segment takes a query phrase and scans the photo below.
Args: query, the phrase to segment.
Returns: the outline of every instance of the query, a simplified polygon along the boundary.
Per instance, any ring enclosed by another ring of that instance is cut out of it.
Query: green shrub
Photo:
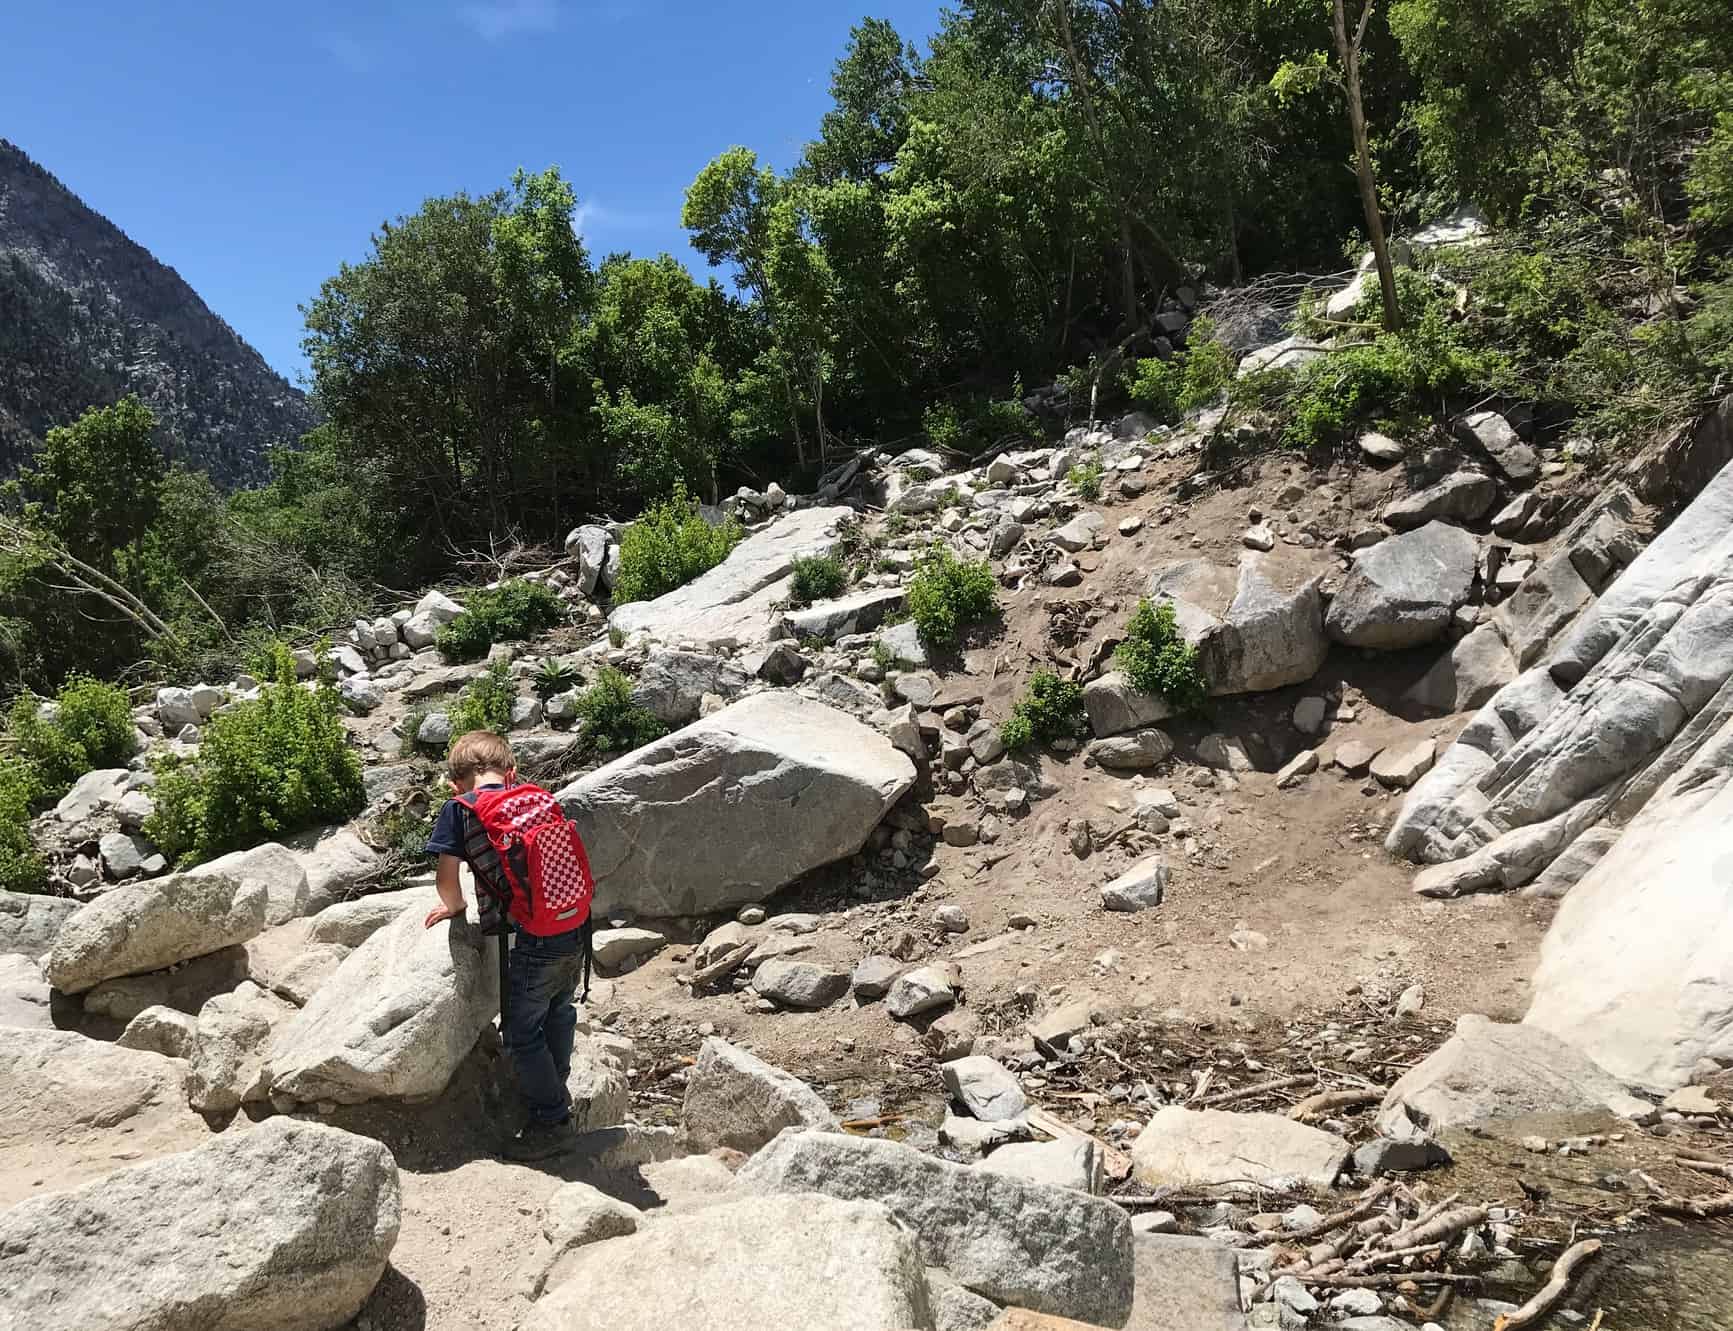
[[[956,453],[972,453],[992,446],[1028,439],[1032,433],[1030,419],[1017,395],[1007,399],[971,398],[960,403],[944,402],[930,405],[923,413],[923,429],[933,448]]]
[[[46,869],[29,835],[29,825],[36,786],[34,776],[19,760],[0,761],[0,890],[20,892],[41,892],[46,886]]]
[[[934,545],[921,560],[907,595],[907,609],[921,639],[929,647],[942,648],[954,645],[967,627],[991,616],[997,608],[997,584],[988,561],[962,562],[944,545]]]
[[[680,485],[669,499],[646,510],[621,537],[619,570],[612,591],[614,605],[653,599],[684,585],[722,562],[744,534],[733,518],[717,526],[705,521]]]
[[[46,715],[37,698],[22,696],[12,706],[8,725],[12,748],[21,772],[19,779],[31,787],[30,802],[58,799],[87,771],[122,766],[136,751],[136,733],[127,691],[86,676],[72,676],[60,689],[54,710]]]
[[[1124,374],[1124,384],[1131,400],[1165,423],[1173,424],[1189,412],[1211,404],[1223,395],[1233,382],[1236,363],[1231,349],[1215,338],[1213,322],[1206,317],[1196,320],[1191,327],[1186,347],[1166,361],[1153,357],[1133,361]]]
[[[1210,684],[1203,672],[1196,647],[1186,642],[1178,630],[1173,605],[1165,601],[1157,605],[1144,598],[1126,626],[1124,640],[1115,653],[1115,666],[1126,674],[1133,687],[1142,692],[1159,695],[1182,714],[1200,709],[1209,695]]]
[[[562,622],[566,608],[556,593],[544,584],[514,579],[493,589],[473,592],[459,615],[440,630],[435,642],[441,654],[451,661],[470,661],[485,655],[496,642],[528,639]]]
[[[1102,492],[1103,465],[1098,457],[1093,456],[1083,462],[1073,466],[1068,473],[1067,479],[1079,496],[1088,501],[1098,500]]]
[[[593,752],[628,752],[644,746],[667,733],[667,728],[654,713],[633,701],[631,680],[613,667],[606,667],[597,673],[596,681],[577,698],[577,715],[585,748]]]
[[[545,700],[574,687],[582,680],[578,670],[569,663],[550,657],[539,662],[532,678],[532,686],[537,695]]]
[[[798,607],[808,606],[817,601],[833,598],[843,591],[848,580],[844,567],[837,559],[829,556],[797,557],[793,564],[790,603]]]
[[[197,754],[189,759],[171,758],[158,761],[153,813],[143,831],[167,857],[183,866],[309,828],[350,818],[365,804],[360,761],[348,744],[335,689],[326,684],[309,691],[297,685],[290,655],[281,649],[275,651],[271,679],[262,686],[260,697],[211,718]]]
[[[1038,671],[1030,679],[1026,697],[1015,704],[1009,717],[1001,728],[1001,737],[1008,750],[1025,749],[1036,743],[1049,744],[1061,739],[1081,737],[1088,730],[1081,686],[1061,678],[1052,671]]]
[[[448,711],[452,743],[462,735],[475,730],[488,730],[503,736],[510,731],[512,709],[517,697],[517,685],[511,673],[510,662],[494,661],[485,673],[465,688],[458,700]]]

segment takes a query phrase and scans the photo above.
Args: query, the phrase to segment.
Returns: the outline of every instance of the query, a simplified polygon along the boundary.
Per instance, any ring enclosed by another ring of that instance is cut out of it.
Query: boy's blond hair
[[[452,746],[448,756],[448,773],[453,781],[461,781],[489,771],[505,773],[515,768],[515,760],[511,747],[503,737],[489,730],[473,730],[459,737]]]

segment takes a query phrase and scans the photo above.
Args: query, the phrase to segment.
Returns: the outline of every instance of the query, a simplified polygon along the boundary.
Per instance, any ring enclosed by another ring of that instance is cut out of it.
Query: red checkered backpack
[[[473,830],[485,836],[487,854],[469,856],[479,885],[524,933],[543,937],[566,933],[588,925],[595,886],[581,837],[553,795],[531,782],[501,788],[480,790],[457,796],[458,802],[475,815]]]

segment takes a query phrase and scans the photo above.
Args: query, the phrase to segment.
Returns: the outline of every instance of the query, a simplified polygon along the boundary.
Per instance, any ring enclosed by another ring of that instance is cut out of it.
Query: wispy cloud
[[[374,66],[373,54],[359,41],[343,33],[324,33],[320,39],[320,44],[337,64],[350,73],[359,74],[370,72]]]
[[[463,22],[487,41],[498,41],[524,33],[549,31],[559,25],[559,0],[480,0],[462,6],[458,12]]]

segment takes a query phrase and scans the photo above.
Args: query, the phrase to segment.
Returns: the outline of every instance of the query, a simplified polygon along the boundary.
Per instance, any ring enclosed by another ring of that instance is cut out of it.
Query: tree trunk
[[[1360,49],[1373,9],[1374,0],[1366,0],[1355,34],[1349,38],[1343,0],[1333,0],[1333,28],[1338,57],[1342,64],[1349,118],[1356,154],[1356,171],[1368,230],[1380,282],[1386,331],[1398,331],[1402,323],[1394,273],[1377,199],[1377,190],[1370,156],[1360,83]]]

